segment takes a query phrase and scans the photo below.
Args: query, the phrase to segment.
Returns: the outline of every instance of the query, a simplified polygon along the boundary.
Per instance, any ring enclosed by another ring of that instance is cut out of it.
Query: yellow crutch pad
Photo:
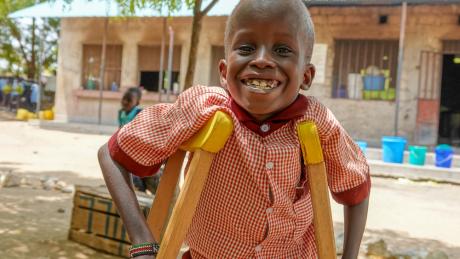
[[[206,123],[204,127],[190,139],[183,144],[180,148],[186,151],[194,152],[195,150],[200,149],[212,153],[216,153],[220,151],[224,146],[227,140],[232,133],[233,129],[233,122],[231,116],[221,111],[217,111],[210,120]]]
[[[302,122],[297,125],[297,130],[304,160],[305,165],[312,164],[316,164],[320,163],[324,161],[323,154],[317,128],[315,123],[307,121],[308,122]],[[308,145],[308,150],[307,148]]]

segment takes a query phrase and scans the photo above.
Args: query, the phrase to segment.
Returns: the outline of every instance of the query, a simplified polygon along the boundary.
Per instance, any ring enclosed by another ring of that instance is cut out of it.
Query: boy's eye
[[[247,55],[253,52],[254,51],[254,47],[253,47],[249,45],[243,45],[237,48],[238,53],[243,55]]]
[[[282,47],[277,47],[275,50],[276,53],[282,56],[287,56],[293,52],[290,48],[285,46],[280,46]]]

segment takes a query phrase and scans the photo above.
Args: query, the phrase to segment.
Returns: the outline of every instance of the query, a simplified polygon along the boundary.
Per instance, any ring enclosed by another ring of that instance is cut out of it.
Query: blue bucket
[[[452,147],[448,145],[444,144],[440,145],[438,145],[435,149],[435,155],[436,153],[435,159],[435,163],[436,167],[451,168],[453,159],[454,151]]]
[[[382,143],[383,155],[383,160],[384,162],[393,163],[403,163],[404,153],[405,148],[407,141],[405,138],[401,137],[395,137],[385,136],[381,139]]]
[[[364,90],[384,90],[385,86],[385,78],[384,76],[374,75],[363,76],[363,84]]]
[[[427,147],[423,146],[409,146],[409,164],[422,166],[425,165]]]
[[[356,141],[356,143],[360,148],[364,154],[366,154],[367,146],[367,142],[363,141]]]

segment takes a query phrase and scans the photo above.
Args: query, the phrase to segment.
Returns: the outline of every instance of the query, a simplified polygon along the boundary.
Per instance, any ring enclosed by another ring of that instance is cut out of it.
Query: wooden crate
[[[104,251],[111,254],[128,257],[128,248],[131,245],[123,224],[110,195],[105,187],[92,188],[94,187],[77,186],[74,198],[74,203],[71,220],[71,224],[69,232],[69,239],[88,246],[98,250]],[[144,214],[147,215],[153,200],[152,197],[147,196],[137,193],[140,207]]]

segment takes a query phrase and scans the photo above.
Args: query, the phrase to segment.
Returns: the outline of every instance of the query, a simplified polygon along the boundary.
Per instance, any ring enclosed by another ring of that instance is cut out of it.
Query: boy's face
[[[226,60],[221,60],[219,67],[222,86],[227,88],[233,99],[256,119],[261,121],[266,119],[290,105],[296,98],[302,84],[310,85],[315,73],[314,67],[306,59],[304,37],[294,24],[300,21],[288,18],[288,15],[273,17],[269,15],[261,16],[256,16],[239,19],[235,23],[233,33],[228,39],[228,52]]]

